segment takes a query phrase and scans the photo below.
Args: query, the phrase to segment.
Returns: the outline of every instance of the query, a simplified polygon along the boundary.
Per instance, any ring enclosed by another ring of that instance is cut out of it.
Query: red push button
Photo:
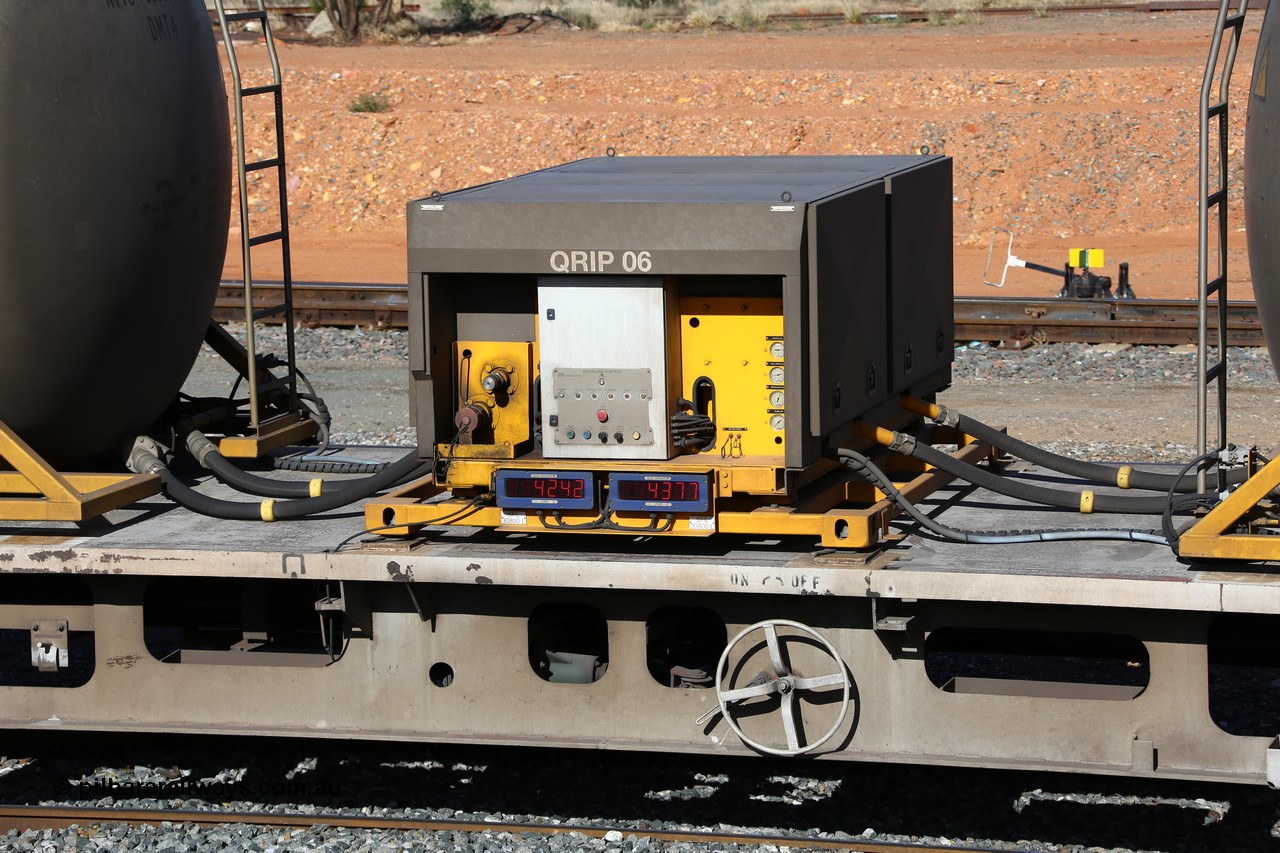
[[[606,423],[608,420],[608,414],[606,410],[600,409],[597,413],[597,418],[600,423]]]

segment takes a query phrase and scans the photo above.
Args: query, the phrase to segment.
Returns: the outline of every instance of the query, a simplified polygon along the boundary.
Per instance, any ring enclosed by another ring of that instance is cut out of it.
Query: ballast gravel
[[[940,394],[940,402],[1055,452],[1098,461],[1185,462],[1196,456],[1196,348],[1068,343],[1043,344],[1020,350],[1002,350],[985,341],[959,342],[954,351],[952,386]],[[339,444],[413,445],[417,435],[409,424],[408,332],[401,330],[298,328],[295,343],[299,366],[327,402],[333,417],[333,441]],[[1280,388],[1265,348],[1229,348],[1228,352],[1228,438],[1234,444],[1271,451],[1277,443],[1273,413],[1280,402]],[[227,395],[235,378],[206,346],[186,387],[189,393]],[[259,342],[260,351],[285,352],[282,330],[272,327]],[[1210,405],[1209,436],[1217,434]],[[231,325],[232,334],[243,335],[243,326]]]
[[[107,823],[55,831],[12,832],[0,839],[2,848],[23,851],[77,850],[266,851],[325,850],[377,853],[394,850],[545,853],[549,851],[720,850],[786,851],[811,838],[846,842],[852,851],[864,840],[1034,851],[1170,851],[1279,849],[1275,835],[1277,804],[1273,793],[1259,788],[1204,783],[1076,777],[1063,774],[713,756],[681,756],[482,746],[402,744],[180,736],[123,736],[44,732],[1,737],[0,802],[314,814],[319,825],[305,829],[167,824],[139,828]],[[343,827],[343,815],[501,823],[523,821],[606,830],[600,839],[572,831],[553,837],[505,831],[375,831]],[[797,841],[734,845],[664,841],[654,834],[681,829],[790,837]],[[141,796],[168,785],[170,794]]]

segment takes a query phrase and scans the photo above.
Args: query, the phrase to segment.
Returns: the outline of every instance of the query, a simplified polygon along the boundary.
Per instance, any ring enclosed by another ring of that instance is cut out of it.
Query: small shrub
[[[612,0],[619,7],[644,10],[652,9],[656,11],[661,9],[676,10],[681,4],[681,0]]]
[[[576,8],[563,8],[554,13],[573,25],[585,30],[594,30],[599,28],[599,23],[591,13],[587,11],[583,11]]]
[[[348,106],[349,111],[356,113],[380,113],[390,109],[390,102],[386,95],[378,93],[363,93],[355,98]]]
[[[467,28],[473,26],[479,19],[488,15],[492,10],[488,0],[441,0],[441,7],[448,17],[451,25],[456,28]]]
[[[716,18],[705,10],[696,9],[687,15],[685,21],[685,25],[692,29],[710,29],[716,23]]]
[[[858,24],[863,22],[865,18],[867,9],[864,0],[847,0],[843,5],[842,9],[846,22],[853,24]]]
[[[733,9],[727,21],[728,25],[745,32],[765,30],[767,24],[767,17],[761,14],[750,0],[744,0]]]
[[[934,11],[929,13],[928,24],[935,26],[960,26],[980,24],[984,20],[978,11],[971,9],[960,9],[950,13]]]

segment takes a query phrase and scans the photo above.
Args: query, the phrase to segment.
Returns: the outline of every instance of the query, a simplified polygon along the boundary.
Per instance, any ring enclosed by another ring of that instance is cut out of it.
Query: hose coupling
[[[125,462],[128,469],[138,474],[156,474],[168,469],[162,459],[165,449],[152,439],[146,436],[137,436],[128,449]]]
[[[206,460],[210,453],[217,452],[217,446],[206,436],[198,430],[192,428],[186,434],[185,443],[188,450],[201,466],[207,468]]]
[[[917,446],[917,439],[912,435],[900,432],[894,432],[892,442],[887,446],[893,452],[908,456],[913,456]]]

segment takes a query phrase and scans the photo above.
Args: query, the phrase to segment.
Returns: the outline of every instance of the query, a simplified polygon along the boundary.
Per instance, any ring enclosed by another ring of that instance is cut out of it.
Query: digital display
[[[626,479],[616,483],[616,498],[628,501],[669,502],[698,502],[702,484],[696,480],[673,479],[649,480],[640,480]]]
[[[525,509],[593,509],[596,503],[594,477],[590,472],[575,471],[571,472],[516,470],[499,470],[496,479],[496,502],[500,508]]]
[[[614,473],[609,475],[609,505],[612,509],[625,511],[706,512],[710,508],[709,477],[705,474]]]
[[[586,493],[586,481],[582,478],[536,477],[538,478],[505,478],[502,493],[504,497],[523,498],[582,499]]]

